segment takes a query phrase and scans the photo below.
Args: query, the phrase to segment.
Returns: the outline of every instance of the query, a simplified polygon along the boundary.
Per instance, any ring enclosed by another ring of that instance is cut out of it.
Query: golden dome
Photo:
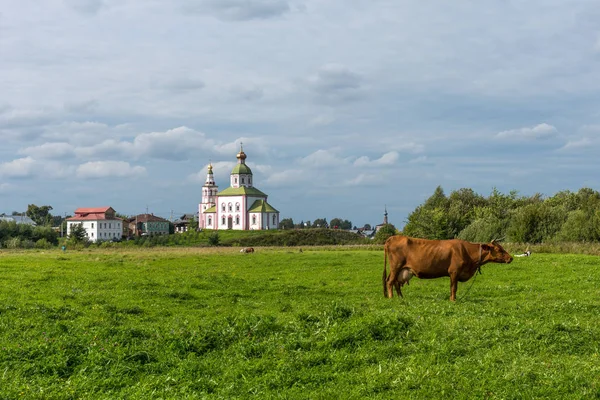
[[[236,157],[238,160],[242,160],[242,161],[246,159],[246,155],[243,150],[242,144],[240,144],[240,151],[241,152],[237,153]]]

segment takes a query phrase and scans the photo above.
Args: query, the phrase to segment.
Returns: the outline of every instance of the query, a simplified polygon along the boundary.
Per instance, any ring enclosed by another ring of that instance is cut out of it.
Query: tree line
[[[293,218],[285,218],[280,221],[279,226],[280,229],[297,229],[320,228],[326,228],[348,230],[353,229],[352,222],[346,219],[337,218],[333,218],[328,223],[326,218],[318,218],[311,222],[310,220],[305,221],[303,220],[298,223],[294,223]],[[369,227],[370,230],[370,224]]]
[[[487,197],[479,194],[469,188],[461,188],[446,195],[442,187],[438,186],[426,201],[409,214],[401,233],[409,236],[433,239],[445,239],[458,238],[475,242],[486,242],[496,238],[515,243],[585,242],[600,242],[600,192],[584,187],[575,192],[567,190],[561,191],[550,197],[537,193],[530,196],[521,196],[514,190],[505,195],[494,188]],[[37,227],[5,221],[0,222],[0,247],[11,248],[47,248],[58,244],[61,232],[65,231],[63,218],[51,214],[52,207],[30,204],[25,214],[37,223]],[[350,220],[334,217],[329,222],[324,218],[296,223],[290,218],[280,220],[280,229],[328,228],[346,230],[354,228]],[[75,229],[69,239],[75,242],[85,237],[85,232]],[[398,233],[392,225],[384,231],[386,235]],[[62,229],[51,228],[60,225]],[[14,211],[12,215],[22,215]]]
[[[458,238],[475,242],[485,242],[494,239],[503,239],[510,242],[520,243],[567,242],[600,242],[600,193],[590,188],[582,188],[576,192],[561,191],[550,197],[537,193],[531,196],[520,196],[516,190],[505,195],[494,188],[489,196],[485,197],[468,188],[456,189],[446,196],[442,187],[438,186],[426,201],[409,214],[402,233],[408,236],[436,239],[445,239]]]

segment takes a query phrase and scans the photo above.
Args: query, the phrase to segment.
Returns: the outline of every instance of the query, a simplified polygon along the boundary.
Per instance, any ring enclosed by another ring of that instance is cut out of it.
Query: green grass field
[[[152,249],[112,249],[75,252],[45,251],[0,252],[0,399],[160,399],[212,398],[359,399],[367,398],[446,399],[579,399],[600,398],[600,257],[587,255],[535,254],[528,258],[516,258],[511,265],[487,264],[475,279],[459,285],[457,303],[449,302],[449,279],[413,280],[403,290],[405,298],[384,299],[382,289],[383,251],[348,248],[290,250],[258,248],[256,254],[240,254],[238,249]]]

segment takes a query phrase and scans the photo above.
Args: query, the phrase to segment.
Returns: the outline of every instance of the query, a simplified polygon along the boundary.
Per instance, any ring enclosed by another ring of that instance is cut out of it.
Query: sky
[[[229,186],[229,176],[242,142],[256,187],[267,194],[269,203],[294,222],[326,218],[345,218],[357,226],[381,224],[385,207],[391,222],[401,229],[410,213],[441,186],[446,194],[467,187],[486,197],[494,190],[551,196],[562,190],[600,189],[600,8],[597,0],[491,0],[485,1],[393,0],[0,0],[0,212],[26,211],[28,204],[51,205],[53,215],[73,215],[75,208],[111,206],[120,214],[133,215],[148,212],[167,218],[197,212],[209,162],[213,163],[216,183],[221,190]]]

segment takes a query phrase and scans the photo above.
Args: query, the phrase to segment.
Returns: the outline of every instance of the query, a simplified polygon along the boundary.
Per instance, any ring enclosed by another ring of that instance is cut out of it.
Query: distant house
[[[136,236],[169,235],[169,226],[170,222],[168,220],[155,216],[152,214],[141,214],[128,219],[129,231],[131,235]]]
[[[190,222],[195,220],[197,215],[193,214],[185,214],[173,222],[175,230],[175,233],[182,233],[187,231],[187,230],[191,228],[189,226]],[[195,229],[197,227],[195,226],[190,229]]]
[[[24,215],[12,215],[0,214],[0,221],[13,222],[17,223],[18,224],[23,224],[32,226],[36,226],[37,224],[30,218]]]
[[[375,232],[375,230],[366,230],[362,228],[358,228],[360,229],[354,229],[349,231],[355,233],[356,233],[366,238],[374,238]]]
[[[100,207],[96,208],[79,208],[75,210],[75,216],[66,219],[67,223],[67,235],[70,235],[73,225],[81,224],[86,231],[88,240],[94,242],[98,241],[121,240],[123,233],[123,220],[116,216],[115,210],[111,207]]]

